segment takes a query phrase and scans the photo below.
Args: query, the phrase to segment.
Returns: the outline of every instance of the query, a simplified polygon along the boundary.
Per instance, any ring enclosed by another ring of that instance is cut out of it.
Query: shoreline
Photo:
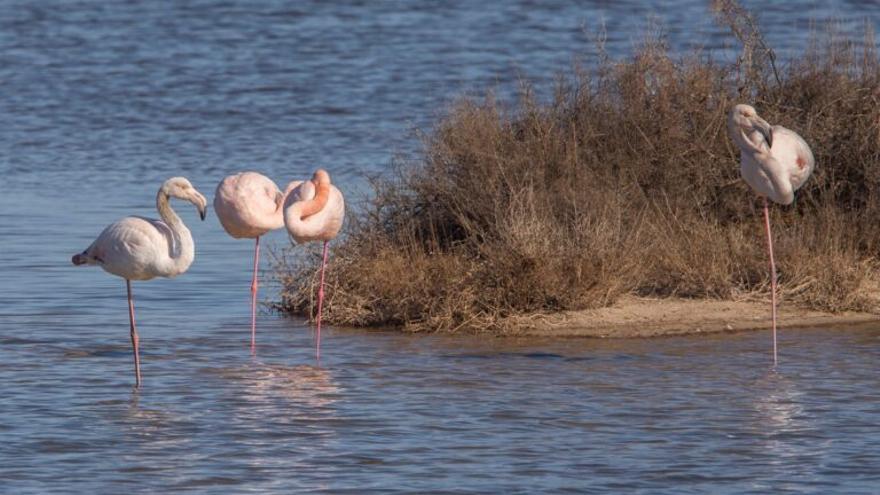
[[[770,309],[769,302],[692,299],[661,299],[626,296],[612,306],[591,310],[573,311],[530,317],[513,317],[507,320],[510,330],[499,332],[498,336],[515,336],[573,338],[647,338],[771,330]],[[875,322],[880,323],[880,314],[850,311],[835,313],[812,310],[782,303],[778,308],[778,328],[780,332],[807,328],[848,326]]]

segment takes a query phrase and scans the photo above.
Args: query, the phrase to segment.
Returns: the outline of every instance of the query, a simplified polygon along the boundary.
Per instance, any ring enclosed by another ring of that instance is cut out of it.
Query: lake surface
[[[781,368],[769,370],[769,336],[762,332],[710,337],[625,341],[503,339],[408,335],[329,328],[325,333],[321,363],[315,363],[312,332],[303,320],[262,312],[255,357],[248,352],[251,242],[228,238],[211,211],[202,223],[190,205],[176,205],[195,237],[197,257],[189,272],[176,279],[133,284],[142,346],[144,389],[134,392],[124,282],[95,268],[74,268],[69,257],[85,248],[106,224],[128,214],[154,215],[155,190],[168,176],[186,175],[209,199],[222,176],[248,167],[280,181],[307,177],[316,166],[327,167],[354,208],[369,176],[387,169],[395,153],[415,150],[411,129],[428,126],[455,95],[491,89],[510,96],[524,77],[545,90],[558,72],[593,54],[592,35],[604,21],[611,55],[629,54],[652,15],[665,23],[671,49],[681,53],[702,47],[730,57],[733,43],[714,26],[703,2],[510,1],[502,2],[295,2],[273,1],[104,2],[99,1],[0,1],[0,174],[0,236],[3,255],[0,304],[0,493],[29,493],[550,492],[665,493],[876,493],[880,484],[879,327],[781,332]],[[880,10],[871,2],[751,2],[783,57],[799,50],[821,19],[836,18],[843,33],[880,23]],[[265,244],[283,248],[287,236],[276,231]],[[278,292],[267,280],[260,297],[272,300]]]

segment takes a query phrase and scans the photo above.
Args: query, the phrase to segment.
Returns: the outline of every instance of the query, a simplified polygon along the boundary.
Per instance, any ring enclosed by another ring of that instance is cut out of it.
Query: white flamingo
[[[139,338],[136,330],[131,285],[131,280],[149,280],[156,277],[174,277],[186,271],[194,259],[194,245],[191,233],[169,204],[169,198],[173,197],[187,200],[196,206],[203,221],[206,214],[206,198],[196,190],[186,178],[174,177],[164,182],[157,193],[156,204],[161,220],[134,216],[126,217],[107,226],[94,242],[84,251],[71,257],[74,265],[98,265],[107,272],[126,279],[131,338],[133,348],[136,380],[136,388],[141,386],[139,351]]]
[[[771,306],[774,366],[777,364],[777,353],[776,274],[767,198],[779,204],[787,205],[793,203],[795,191],[803,185],[813,172],[815,165],[814,157],[808,145],[797,133],[778,125],[772,126],[759,116],[752,106],[738,103],[731,111],[728,120],[728,129],[731,137],[741,150],[741,175],[745,181],[763,200],[764,219],[771,274]]]
[[[323,251],[318,294],[318,304],[316,322],[316,357],[320,360],[320,341],[321,317],[324,294],[324,275],[328,254],[328,242],[336,237],[341,228],[344,217],[344,201],[342,193],[331,183],[329,174],[320,168],[314,174],[312,180],[290,183],[293,187],[284,202],[284,223],[291,237],[299,244],[314,241],[323,241]]]

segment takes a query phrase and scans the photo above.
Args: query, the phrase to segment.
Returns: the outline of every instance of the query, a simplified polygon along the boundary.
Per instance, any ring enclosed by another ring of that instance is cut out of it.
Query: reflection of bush
[[[256,399],[266,399],[274,397],[283,397],[291,400],[298,404],[314,407],[328,406],[334,403],[339,392],[339,388],[327,370],[311,366],[298,366],[292,367],[268,366],[257,369],[249,369],[246,379],[250,396]]]
[[[328,273],[327,322],[348,325],[405,325],[414,330],[496,329],[506,316],[605,306],[624,293],[710,298],[731,298],[765,293],[769,286],[761,219],[753,207],[756,197],[739,178],[739,157],[725,130],[727,112],[735,102],[751,102],[769,122],[788,127],[803,135],[814,151],[818,169],[790,207],[774,208],[774,225],[782,294],[789,300],[824,310],[866,309],[865,294],[880,236],[880,67],[872,38],[863,44],[842,43],[830,36],[778,72],[769,62],[755,70],[756,55],[728,66],[711,61],[706,53],[673,60],[660,41],[645,42],[629,60],[601,59],[595,72],[562,76],[551,101],[542,105],[527,88],[517,103],[508,107],[489,96],[482,100],[464,99],[457,101],[426,137],[423,158],[415,163],[398,162],[392,174],[377,181],[372,202],[349,219],[347,236],[334,246]],[[287,259],[279,266],[285,289],[279,307],[297,315],[311,312],[317,257]]]

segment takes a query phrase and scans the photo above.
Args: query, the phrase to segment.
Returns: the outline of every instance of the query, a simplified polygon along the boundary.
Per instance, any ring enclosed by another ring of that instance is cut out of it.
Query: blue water
[[[210,198],[223,175],[246,168],[258,169],[280,182],[307,176],[318,166],[327,167],[355,209],[366,190],[366,176],[386,170],[395,154],[418,151],[413,129],[428,128],[455,95],[495,89],[503,97],[515,93],[519,79],[529,79],[545,95],[557,72],[596,55],[592,38],[604,23],[609,54],[629,54],[653,16],[663,24],[672,51],[710,50],[723,58],[733,57],[735,44],[713,25],[704,2],[531,2],[298,2],[270,1],[108,2],[84,1],[0,1],[0,172],[4,181],[0,202],[0,493],[39,493],[538,492],[677,493],[873,493],[880,490],[878,363],[880,328],[782,331],[780,370],[767,369],[768,336],[760,332],[709,337],[627,341],[500,339],[457,336],[422,336],[333,328],[325,332],[321,366],[314,362],[312,332],[303,321],[262,311],[258,325],[258,354],[248,353],[251,243],[228,238],[211,212],[204,223],[188,204],[176,205],[195,237],[197,257],[189,272],[176,279],[133,284],[142,345],[144,388],[134,392],[124,282],[99,270],[72,267],[69,256],[85,248],[107,223],[129,214],[154,215],[155,190],[167,176],[185,175]],[[799,51],[822,19],[834,18],[843,34],[880,23],[880,11],[870,2],[750,2],[782,58]],[[279,250],[289,243],[283,233],[272,233],[265,242]],[[276,299],[278,289],[267,279],[260,297]],[[297,248],[299,255],[316,256],[315,248]]]

